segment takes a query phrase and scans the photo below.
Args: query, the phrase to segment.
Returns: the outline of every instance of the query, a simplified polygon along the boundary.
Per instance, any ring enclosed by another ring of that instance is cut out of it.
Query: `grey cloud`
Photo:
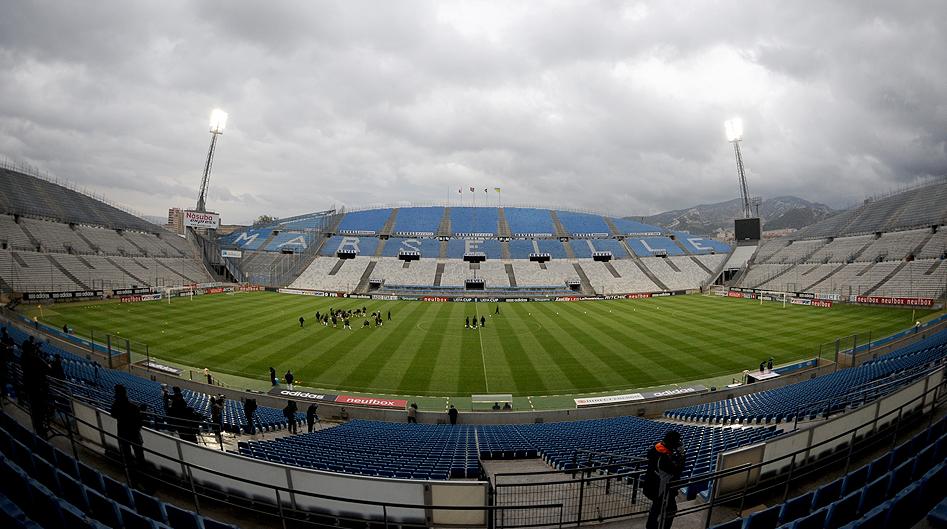
[[[152,215],[194,202],[209,138],[205,124],[209,110],[218,105],[231,112],[231,122],[220,142],[211,185],[210,205],[222,211],[226,222],[246,222],[263,213],[287,216],[339,205],[440,201],[455,197],[457,186],[502,187],[504,202],[538,203],[639,214],[732,198],[738,193],[731,149],[722,137],[722,120],[740,114],[748,126],[744,145],[752,193],[773,196],[792,194],[841,206],[928,175],[944,175],[947,164],[947,111],[942,94],[947,82],[947,7],[941,2],[621,2],[573,1],[511,4],[502,2],[218,2],[5,2],[0,7],[0,153],[36,164]]]

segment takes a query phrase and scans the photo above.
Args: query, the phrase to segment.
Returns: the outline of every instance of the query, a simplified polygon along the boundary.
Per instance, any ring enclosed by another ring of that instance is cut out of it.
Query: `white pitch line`
[[[480,344],[481,351],[481,355],[485,385],[485,391],[489,393],[489,387],[486,368],[485,358],[481,332],[483,327],[478,327],[478,336]],[[475,307],[475,319],[479,314],[479,307],[477,307],[477,303],[474,303]]]

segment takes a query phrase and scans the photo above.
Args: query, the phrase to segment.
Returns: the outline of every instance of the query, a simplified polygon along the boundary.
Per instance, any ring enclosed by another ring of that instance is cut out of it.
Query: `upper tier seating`
[[[612,253],[613,258],[618,259],[630,257],[628,253],[618,239],[573,239],[569,241],[574,254],[577,258],[589,258],[593,257],[594,252],[599,252],[608,251]]]
[[[788,245],[783,247],[769,257],[766,262],[775,263],[796,263],[801,262],[809,256],[825,245],[825,240],[819,239],[817,240],[799,240],[793,241]],[[756,262],[764,262],[758,259]]]
[[[45,251],[64,253],[71,251],[77,253],[92,253],[93,249],[67,224],[21,217],[21,223],[22,229],[30,233],[40,244],[41,248]]]
[[[613,223],[618,230],[620,235],[627,235],[644,234],[657,235],[665,232],[666,230],[656,226],[642,223],[634,220],[620,218],[612,219]]]
[[[451,232],[456,235],[467,235],[491,237],[497,233],[498,229],[498,209],[491,207],[452,207],[450,211]]]
[[[381,231],[391,214],[392,209],[373,209],[346,213],[341,222],[337,230],[340,234],[376,234]]]
[[[0,168],[0,209],[0,213],[19,214],[58,220],[67,223],[87,224],[105,226],[115,229],[130,229],[153,233],[164,231],[159,227],[138,217],[83,194],[32,176]]]
[[[437,233],[442,218],[444,213],[444,208],[440,207],[408,207],[399,209],[393,230],[395,235],[399,234],[408,235],[433,235]]]
[[[452,259],[462,259],[466,253],[485,253],[488,259],[501,259],[501,249],[499,241],[495,239],[449,239],[447,249],[447,258]]]
[[[407,252],[420,252],[423,257],[428,258],[438,258],[440,253],[440,241],[432,238],[393,238],[389,238],[385,246],[382,255],[388,257],[397,257],[402,251]]]
[[[564,211],[558,211],[557,215],[566,232],[572,235],[597,234],[608,235],[611,231],[605,221],[601,216],[592,214],[576,213]]]
[[[551,218],[549,210],[532,208],[504,208],[504,213],[511,232],[514,237],[543,236],[553,236],[556,231]]]
[[[673,232],[677,240],[679,240],[688,251],[693,254],[724,253],[729,253],[730,247],[725,243],[713,239],[694,236],[686,232]]]
[[[277,235],[273,236],[269,243],[263,248],[264,251],[277,252],[292,252],[297,253],[302,252],[317,242],[314,234],[310,232],[300,233],[302,232],[293,232],[283,231]]]
[[[625,240],[629,246],[637,255],[642,257],[651,256],[664,252],[668,255],[684,255],[684,251],[674,243],[674,241],[666,237],[639,237],[635,238],[629,238]]]
[[[324,243],[320,250],[319,255],[324,256],[336,256],[338,251],[342,250],[351,251],[355,251],[358,256],[374,256],[380,239],[373,237],[337,236],[332,237]]]
[[[899,232],[884,233],[870,244],[857,259],[859,261],[873,261],[882,259],[889,261],[899,261],[904,258],[926,238],[930,233],[930,229],[924,230],[915,230]]]
[[[7,248],[11,249],[28,250],[37,250],[28,236],[15,221],[14,217],[7,215],[0,215],[0,243],[5,244]]]
[[[867,201],[861,205],[802,229],[794,235],[800,238],[833,237],[890,231],[947,224],[947,211],[943,206],[947,201],[947,182],[938,182],[891,196]]]
[[[138,249],[130,242],[113,229],[102,228],[83,226],[76,226],[76,231],[86,238],[99,252],[111,255],[143,255],[143,252]]]
[[[836,372],[803,382],[775,389],[763,391],[725,400],[670,410],[664,414],[672,418],[683,420],[718,422],[723,421],[747,423],[754,421],[766,423],[810,419],[844,410],[849,406],[857,406],[875,399],[898,388],[897,384],[912,381],[911,375],[935,363],[941,363],[947,354],[947,331],[941,331],[935,335],[865,363],[857,367]]]
[[[862,236],[846,237],[836,238],[819,249],[809,257],[808,263],[837,263],[850,262],[858,251],[865,247],[874,240],[874,235],[864,235]],[[861,255],[861,260],[864,260],[864,255]],[[758,263],[763,261],[758,259]]]

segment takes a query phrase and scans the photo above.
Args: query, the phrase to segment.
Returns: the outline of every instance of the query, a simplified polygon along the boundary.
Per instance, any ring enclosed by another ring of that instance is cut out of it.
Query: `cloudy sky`
[[[723,136],[723,120],[741,115],[746,127],[744,150],[751,194],[767,197],[790,194],[840,207],[922,178],[947,174],[947,3],[941,1],[757,2],[409,1],[263,2],[164,0],[159,2],[18,0],[0,2],[0,155],[33,164],[147,214],[164,215],[169,206],[193,206],[210,137],[206,124],[212,107],[228,110],[231,120],[219,143],[207,206],[222,213],[224,222],[246,222],[263,213],[286,216],[337,206],[457,200],[459,187],[491,188],[502,187],[503,202],[569,206],[635,216],[736,197],[738,193],[732,151]]]

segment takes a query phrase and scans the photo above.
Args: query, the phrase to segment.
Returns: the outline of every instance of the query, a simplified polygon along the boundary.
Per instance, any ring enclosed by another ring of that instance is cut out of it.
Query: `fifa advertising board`
[[[184,212],[184,225],[188,227],[211,229],[218,229],[220,224],[219,214],[210,212],[200,212],[188,210]]]

